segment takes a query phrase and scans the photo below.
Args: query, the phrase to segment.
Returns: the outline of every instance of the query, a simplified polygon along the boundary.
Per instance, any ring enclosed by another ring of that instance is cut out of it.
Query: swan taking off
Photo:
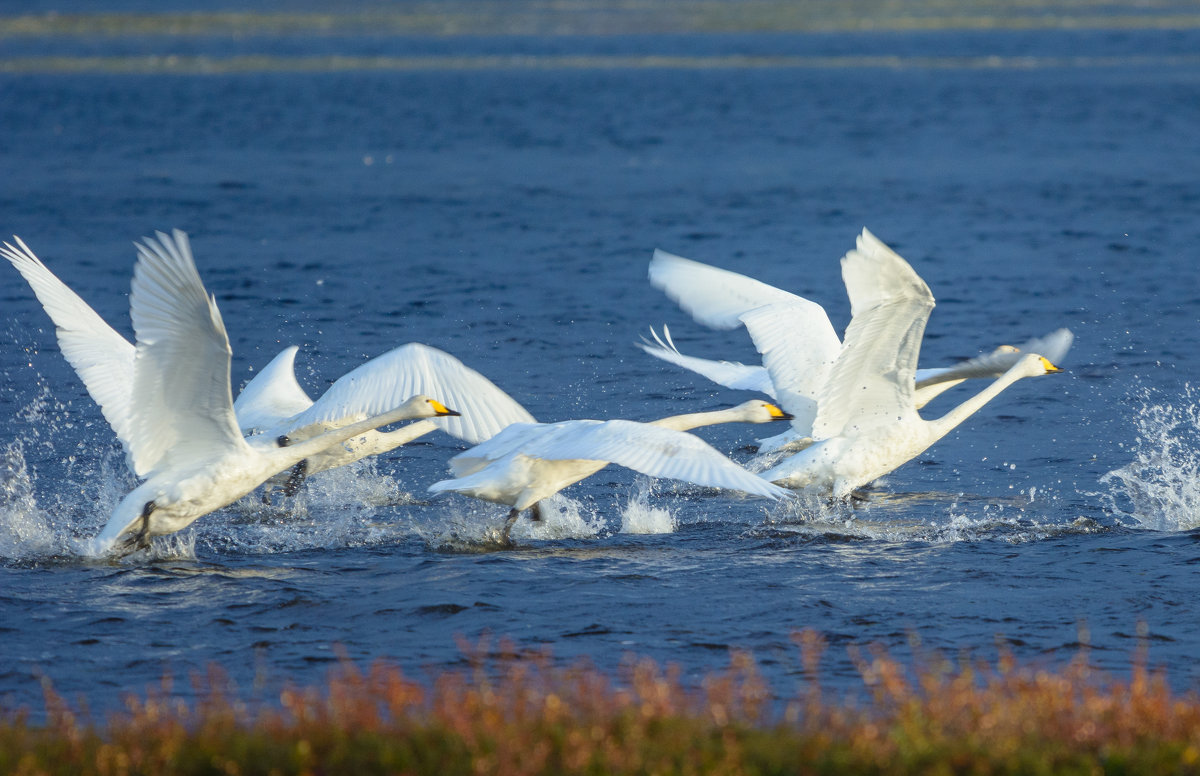
[[[935,301],[927,285],[903,259],[865,229],[857,240],[857,247],[842,259],[842,274],[851,300],[852,316],[841,351],[822,386],[813,427],[814,443],[760,475],[773,482],[793,488],[813,488],[832,492],[835,497],[842,497],[914,458],[1018,379],[1060,371],[1051,362],[1037,353],[1024,354],[993,383],[940,418],[926,421],[917,414],[914,377],[921,339]]]
[[[376,414],[414,394],[434,394],[461,410],[461,415],[409,424],[392,432],[369,431],[307,458],[287,481],[288,491],[294,489],[300,474],[309,475],[392,450],[436,429],[474,445],[485,441],[512,423],[535,423],[533,416],[488,379],[449,354],[419,343],[409,343],[368,361],[340,378],[314,403],[295,381],[293,365],[297,347],[286,348],[242,391],[233,407],[243,430],[254,430],[269,438],[286,437],[288,445],[298,443],[328,429],[337,428]]]
[[[287,447],[278,446],[274,441],[252,444],[244,440],[234,417],[230,384],[231,347],[215,299],[208,295],[196,271],[186,234],[177,230],[170,236],[162,233],[139,244],[130,299],[131,317],[136,337],[131,381],[124,383],[126,400],[105,407],[105,416],[122,437],[133,471],[146,480],[119,503],[93,544],[94,553],[123,552],[148,545],[150,537],[179,531],[198,518],[247,494],[269,477],[320,451],[379,426],[407,419],[456,414],[432,398],[417,395],[390,411]],[[99,378],[83,378],[89,384]]]
[[[681,354],[664,325],[663,337],[651,330],[655,342],[645,341],[639,345],[648,354],[693,371],[725,387],[768,394],[795,416],[788,432],[761,441],[760,452],[801,448],[811,442],[819,395],[843,346],[823,308],[812,301],[740,274],[656,250],[649,266],[649,281],[701,324],[722,330],[745,326],[763,360],[762,366],[704,359]],[[1016,363],[1022,353],[1037,353],[1057,362],[1065,356],[1074,338],[1068,329],[1060,329],[1044,337],[1030,341],[1017,348],[1007,346],[949,367],[915,370],[914,402],[917,409],[967,378],[997,378]]]
[[[233,406],[241,433],[258,432],[271,439],[286,437],[288,445],[303,441],[323,431],[348,425],[389,409],[417,394],[438,396],[465,414],[413,423],[391,432],[370,431],[328,448],[299,463],[291,476],[277,476],[293,490],[305,475],[344,465],[367,456],[383,453],[438,428],[471,444],[478,444],[513,422],[535,422],[524,408],[481,374],[445,352],[412,342],[375,358],[339,378],[314,404],[295,379],[294,362],[298,347],[285,348],[244,387]],[[60,350],[79,376],[128,453],[131,388],[134,378],[135,348],[46,267],[19,237],[14,244],[4,243],[0,252],[23,275],[55,325]]]
[[[768,402],[755,400],[724,410],[672,416],[648,423],[621,420],[573,420],[550,424],[514,424],[491,439],[450,459],[454,479],[437,482],[428,489],[435,493],[451,491],[512,507],[502,533],[502,541],[509,545],[512,526],[524,510],[531,510],[533,519],[539,520],[538,502],[614,463],[650,476],[676,479],[704,486],[735,489],[774,500],[791,494],[744,469],[686,430],[708,425],[732,422],[767,423],[791,419],[789,415]]]

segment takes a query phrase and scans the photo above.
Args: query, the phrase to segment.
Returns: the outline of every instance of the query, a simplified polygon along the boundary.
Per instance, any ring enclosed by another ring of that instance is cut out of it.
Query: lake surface
[[[120,331],[129,333],[127,296],[137,237],[181,227],[229,328],[238,386],[287,344],[300,344],[299,378],[311,395],[364,360],[410,340],[445,349],[488,376],[544,421],[583,417],[644,419],[732,405],[748,398],[651,359],[632,345],[664,321],[685,353],[754,362],[746,333],[706,331],[645,281],[654,247],[754,276],[822,303],[840,332],[850,317],[838,263],[864,225],[906,257],[937,296],[920,361],[932,367],[1067,326],[1077,335],[1061,375],[1021,381],[924,454],[878,483],[869,502],[851,509],[808,500],[787,507],[645,478],[615,467],[563,492],[544,526],[519,525],[513,551],[491,543],[505,508],[424,493],[462,444],[436,433],[363,466],[315,477],[294,505],[274,510],[251,500],[209,516],[145,554],[112,563],[84,559],[77,549],[133,485],[111,431],[58,351],[50,322],[18,274],[3,266],[0,371],[0,703],[40,709],[43,675],[68,697],[105,709],[170,673],[181,678],[217,662],[244,688],[319,681],[337,658],[388,658],[417,673],[463,665],[459,642],[490,637],[615,669],[632,654],[678,664],[688,680],[725,665],[731,648],[753,651],[777,694],[791,693],[801,672],[792,634],[809,627],[827,635],[829,684],[859,686],[846,645],[880,643],[902,657],[916,647],[993,656],[999,638],[1023,658],[1061,665],[1086,642],[1096,665],[1121,673],[1141,642],[1181,690],[1200,681],[1193,655],[1200,638],[1200,396],[1192,386],[1200,358],[1200,9],[1185,3],[1150,10],[1043,6],[1017,18],[974,3],[959,17],[917,2],[903,19],[863,2],[854,7],[879,16],[786,16],[783,5],[749,4],[746,16],[704,17],[705,4],[666,4],[661,14],[582,3],[583,15],[454,3],[418,25],[419,5],[377,6],[380,16],[313,19],[304,5],[273,3],[267,19],[152,16],[134,2],[123,17],[46,16],[48,3],[25,3],[25,22],[0,21],[0,231],[16,234]],[[725,426],[700,435],[744,463],[761,428]],[[933,418],[979,388],[963,385],[923,411]]]

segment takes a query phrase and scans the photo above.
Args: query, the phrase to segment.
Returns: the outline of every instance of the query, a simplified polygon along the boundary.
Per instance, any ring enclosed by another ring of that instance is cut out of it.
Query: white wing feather
[[[980,377],[998,377],[1010,368],[1026,353],[1034,353],[1041,355],[1057,365],[1062,361],[1073,343],[1073,335],[1069,329],[1062,328],[1040,338],[1032,339],[1016,347],[1003,346],[990,352],[948,367],[916,370],[916,382],[918,388],[935,385],[941,382]]]
[[[457,456],[452,463],[456,475],[463,476],[481,472],[483,467],[460,471],[459,462],[506,459],[514,454],[545,460],[587,460],[616,463],[649,476],[671,478],[705,486],[734,489],[772,499],[787,497],[791,492],[772,484],[739,466],[699,438],[687,433],[627,420],[575,420],[552,424],[510,428],[485,444],[488,449],[481,451],[477,448]]]
[[[215,299],[208,296],[194,265],[186,234],[176,229],[171,237],[161,232],[139,244],[131,295],[131,316],[137,340],[131,400],[136,407],[129,442],[135,473],[144,477],[159,467],[183,471],[195,464],[210,461],[244,444],[233,413],[230,385],[230,345]]]
[[[1002,346],[989,353],[961,362],[950,367],[916,370],[915,406],[919,409],[939,395],[969,378],[996,378],[1008,370],[1026,353],[1035,353],[1046,358],[1056,365],[1062,362],[1073,342],[1074,337],[1070,330],[1063,328],[1042,337],[1030,340],[1017,347]]]
[[[433,419],[443,431],[473,444],[484,441],[512,423],[533,422],[533,417],[518,403],[483,376],[447,353],[418,343],[409,343],[371,360],[338,379],[311,407],[272,429],[272,433],[290,433],[304,439],[310,426],[329,427],[339,426],[388,411],[417,394],[429,395],[463,415]]]
[[[652,286],[661,290],[699,323],[716,329],[734,329],[741,325],[740,316],[747,311],[769,304],[806,302],[812,304],[803,298],[740,274],[683,258],[657,249],[649,265],[649,279]]]
[[[662,337],[651,327],[651,333],[655,342],[644,340],[636,345],[650,355],[694,372],[718,384],[732,389],[758,392],[775,397],[774,390],[770,377],[765,367],[748,365],[737,362],[719,361],[684,355],[678,349],[670,336],[669,329],[664,324]]]
[[[821,393],[813,437],[822,439],[894,423],[915,414],[914,397],[914,378],[921,340],[934,300],[928,286],[902,258],[864,229],[857,241],[857,247],[842,258],[843,278],[851,301],[852,317],[841,352]]]
[[[0,251],[25,278],[56,327],[56,335],[62,355],[75,370],[128,453],[132,420],[130,409],[130,385],[134,369],[135,347],[105,322],[93,309],[51,272],[42,263],[20,238],[14,237],[16,246],[5,242]]]
[[[801,303],[779,303],[765,306],[745,313],[741,318],[762,357],[777,399],[782,408],[794,416],[790,426],[801,436],[811,436],[821,390],[841,351],[841,343],[822,307],[803,299]]]
[[[249,381],[234,402],[234,409],[240,428],[245,432],[271,428],[308,409],[314,403],[295,379],[294,362],[298,346],[290,346],[282,351]]]

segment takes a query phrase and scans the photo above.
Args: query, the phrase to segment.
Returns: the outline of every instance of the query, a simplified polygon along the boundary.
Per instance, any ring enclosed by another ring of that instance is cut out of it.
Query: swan
[[[811,441],[818,395],[843,346],[821,305],[740,274],[656,250],[649,266],[649,280],[701,324],[722,330],[745,326],[763,358],[762,367],[682,355],[672,340],[665,325],[662,338],[651,328],[654,343],[644,339],[640,346],[646,353],[695,372],[726,387],[768,394],[795,416],[788,432],[760,441],[760,453],[802,448]],[[1015,347],[1003,346],[987,354],[948,367],[916,369],[914,402],[917,409],[968,378],[998,378],[1026,352],[1038,353],[1057,363],[1065,356],[1073,341],[1073,334],[1065,328]]]
[[[473,445],[483,442],[511,424],[536,422],[529,412],[489,380],[446,352],[418,343],[409,343],[368,361],[339,378],[315,403],[309,399],[295,381],[293,363],[297,348],[293,346],[280,353],[240,395],[234,406],[243,427],[273,438],[285,438],[290,445],[324,431],[361,420],[414,394],[435,394],[461,410],[462,414],[409,424],[394,431],[369,431],[307,458],[288,476],[285,491],[294,492],[299,478],[357,461],[364,457],[382,454],[437,429]]]
[[[923,420],[917,412],[914,375],[925,326],[935,301],[927,285],[903,259],[864,228],[853,249],[842,258],[842,274],[851,300],[852,318],[846,332],[844,344],[819,392],[811,445],[760,474],[766,479],[793,489],[808,488],[829,491],[839,499],[914,458],[1019,379],[1061,371],[1037,352],[1023,355],[988,387],[935,420]]]
[[[685,431],[703,426],[731,422],[765,423],[789,420],[790,415],[769,402],[753,400],[728,409],[671,416],[647,423],[624,420],[581,420],[511,425],[489,440],[451,458],[450,465],[454,478],[436,482],[428,488],[433,494],[450,491],[511,507],[502,535],[502,542],[509,546],[511,528],[522,512],[529,509],[533,520],[541,520],[538,502],[614,463],[650,476],[672,478],[707,486],[736,489],[775,500],[791,494],[742,468],[701,440]]]
[[[132,380],[128,387],[127,416],[118,419],[134,471],[145,481],[123,498],[91,545],[97,555],[146,547],[151,537],[181,530],[202,516],[247,494],[270,476],[321,450],[381,425],[406,419],[455,414],[453,410],[426,396],[416,396],[382,414],[310,438],[295,445],[283,446],[271,441],[251,445],[242,436],[233,412],[230,380],[231,348],[219,309],[199,278],[185,233],[176,231],[172,237],[161,233],[139,244],[130,297],[131,318],[136,337]]]
[[[315,403],[295,379],[296,345],[284,349],[245,386],[232,406],[242,434],[256,433],[294,445],[321,432],[361,420],[390,408],[416,394],[437,395],[465,414],[417,422],[389,432],[368,431],[301,461],[290,475],[280,474],[272,480],[292,493],[306,475],[347,464],[367,456],[381,454],[438,428],[473,445],[485,440],[512,422],[534,422],[532,415],[491,381],[446,352],[418,343],[409,343],[372,359],[338,379]],[[0,252],[22,274],[56,326],[56,335],[63,355],[79,375],[128,454],[129,422],[135,348],[41,262],[19,237],[14,237],[15,245],[5,242]],[[184,234],[177,231],[177,250],[191,252]]]

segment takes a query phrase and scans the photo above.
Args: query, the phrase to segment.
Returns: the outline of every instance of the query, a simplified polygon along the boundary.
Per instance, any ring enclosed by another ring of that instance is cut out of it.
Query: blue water
[[[754,361],[745,333],[702,330],[645,281],[654,247],[749,274],[823,303],[839,330],[850,315],[837,263],[864,224],[908,258],[937,296],[921,359],[929,367],[1068,326],[1077,334],[1062,375],[1021,381],[929,451],[880,482],[870,503],[852,509],[807,502],[784,508],[608,470],[564,492],[546,526],[518,529],[514,551],[486,543],[504,508],[424,494],[461,445],[437,434],[356,469],[316,476],[291,510],[271,510],[250,502],[219,511],[145,555],[111,563],[79,558],[78,538],[94,535],[132,483],[104,420],[58,352],[51,325],[19,275],[2,266],[0,342],[0,700],[40,709],[40,677],[98,709],[160,680],[221,664],[245,690],[320,679],[337,658],[389,658],[418,673],[462,664],[459,642],[490,636],[615,668],[631,654],[678,664],[689,679],[725,664],[731,648],[752,650],[778,694],[791,693],[801,672],[792,634],[810,627],[829,637],[828,683],[857,686],[846,644],[882,643],[899,655],[930,648],[990,655],[1001,638],[1022,658],[1061,664],[1086,642],[1097,665],[1120,673],[1141,641],[1178,688],[1195,687],[1200,510],[1200,396],[1192,393],[1198,360],[1200,189],[1200,33],[1197,29],[571,35],[213,34],[0,36],[0,64],[30,57],[108,58],[79,72],[29,61],[0,75],[0,230],[18,235],[121,332],[127,332],[132,241],[157,229],[184,228],[229,329],[239,385],[288,343],[301,345],[300,379],[312,395],[361,361],[410,340],[446,349],[490,377],[540,419],[652,417],[729,405],[747,399],[650,359],[632,346],[650,324],[668,323],[685,353]],[[120,69],[145,53],[268,58],[215,73]],[[421,65],[295,67],[290,56],[422,56]],[[720,426],[702,436],[743,462],[759,428]],[[964,386],[925,410],[935,416],[968,394]],[[794,59],[737,64],[728,54]],[[648,55],[692,58],[663,67]]]

